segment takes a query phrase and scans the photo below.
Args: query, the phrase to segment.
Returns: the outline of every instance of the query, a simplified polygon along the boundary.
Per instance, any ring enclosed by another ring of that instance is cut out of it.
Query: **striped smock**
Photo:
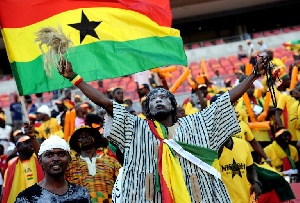
[[[124,152],[124,168],[122,180],[122,202],[162,202],[161,194],[155,191],[155,173],[158,148],[160,142],[155,136],[150,129],[147,121],[136,116],[130,114],[125,110],[125,106],[113,102],[113,118],[112,122],[107,119],[104,126],[107,138]],[[240,129],[233,106],[231,105],[229,93],[227,91],[214,103],[202,111],[180,119],[175,123],[176,128],[168,127],[169,138],[190,144],[212,149],[217,151],[227,138],[240,132]],[[178,156],[188,191],[191,197],[192,202],[218,202],[222,203],[231,201],[223,182],[212,175],[196,166],[182,157]]]

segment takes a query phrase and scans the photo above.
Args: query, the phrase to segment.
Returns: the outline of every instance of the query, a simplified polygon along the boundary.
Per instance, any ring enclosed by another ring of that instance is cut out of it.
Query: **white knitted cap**
[[[47,139],[41,144],[40,149],[38,155],[39,156],[43,154],[45,152],[49,150],[52,150],[56,148],[62,149],[66,151],[70,154],[71,154],[71,151],[68,143],[63,139],[56,135],[52,135],[52,133],[48,139]]]
[[[51,112],[50,108],[46,105],[43,105],[37,109],[37,113],[47,114],[50,118],[51,116]]]

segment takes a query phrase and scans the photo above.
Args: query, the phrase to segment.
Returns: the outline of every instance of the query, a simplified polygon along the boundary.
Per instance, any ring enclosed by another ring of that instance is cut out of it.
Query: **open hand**
[[[64,77],[68,79],[74,74],[74,72],[72,68],[71,62],[65,60],[61,60],[60,62],[59,60],[60,67],[58,69],[60,74]]]

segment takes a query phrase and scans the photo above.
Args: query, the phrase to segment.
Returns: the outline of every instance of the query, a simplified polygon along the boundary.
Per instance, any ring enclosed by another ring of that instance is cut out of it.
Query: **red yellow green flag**
[[[52,72],[52,78],[47,77],[43,67],[43,57],[38,45],[34,41],[36,32],[44,27],[50,26],[56,28],[61,25],[63,32],[74,42],[74,50],[69,49],[67,59],[72,62],[73,69],[86,81],[92,81],[102,79],[119,77],[141,71],[167,65],[188,65],[179,31],[171,28],[172,16],[168,0],[145,0],[141,1],[125,0],[121,1],[117,0],[100,1],[96,0],[57,0],[53,1],[45,0],[0,0],[0,9],[1,29],[8,56],[20,95],[24,95],[49,91],[72,86],[69,81],[61,77],[57,71]]]

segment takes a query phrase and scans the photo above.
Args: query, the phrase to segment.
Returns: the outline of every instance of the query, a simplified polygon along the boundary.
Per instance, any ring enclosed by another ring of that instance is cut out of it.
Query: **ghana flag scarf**
[[[25,174],[23,170],[22,164],[19,158],[17,158],[6,170],[10,172],[6,174],[6,176],[5,183],[3,193],[2,202],[5,203],[15,202],[17,195],[21,192],[26,189],[26,179]],[[37,158],[35,156],[31,156],[29,163],[30,163],[30,169],[32,169],[33,177],[32,177],[35,181],[37,183],[44,179],[44,173],[42,168],[38,162]]]
[[[41,29],[49,26],[55,28],[61,27],[64,34],[71,39],[74,45],[74,49],[70,48],[65,56],[67,60],[72,62],[73,69],[87,82],[103,79],[114,78],[150,69],[168,65],[187,65],[187,60],[179,30],[171,28],[172,16],[169,0],[109,0],[103,1],[94,0],[0,0],[0,25],[9,60],[20,96],[56,90],[72,86],[70,82],[62,77],[56,70],[52,70],[52,78],[47,76],[43,67],[43,57],[38,43],[34,43],[35,33]]]
[[[218,157],[218,155],[216,151],[210,149],[192,145],[184,143],[170,139],[168,140],[168,136],[167,129],[160,123],[156,121],[147,120],[151,130],[157,138],[161,141],[158,154],[156,174],[155,188],[157,192],[161,192],[162,196],[163,203],[187,203],[191,202],[191,199],[185,183],[181,166],[175,152],[181,156],[217,178],[221,179],[220,173],[216,169],[211,166]]]
[[[289,183],[274,169],[265,162],[263,165],[259,165],[255,163],[254,166],[255,169],[259,180],[262,184],[262,193],[258,201],[258,203],[271,202],[277,202],[290,200],[295,199],[295,196],[291,187]]]

